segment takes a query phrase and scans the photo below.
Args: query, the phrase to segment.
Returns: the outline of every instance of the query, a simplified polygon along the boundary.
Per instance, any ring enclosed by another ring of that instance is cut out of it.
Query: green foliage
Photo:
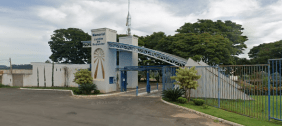
[[[51,50],[52,54],[49,58],[54,62],[70,63],[75,64],[79,64],[90,63],[91,61],[91,48],[83,48],[83,43],[82,45],[81,41],[87,41],[91,40],[91,36],[80,29],[76,28],[70,28],[66,29],[59,29],[55,30],[53,35],[51,35],[51,41],[48,42]]]
[[[11,86],[8,85],[4,85],[0,83],[0,88],[6,88]]]
[[[186,59],[191,58],[196,61],[198,61],[202,60],[208,64],[210,65],[214,65],[222,63],[225,64],[233,64],[233,57],[231,56],[232,52],[232,42],[220,35],[211,35],[208,33],[199,34],[193,33],[178,33],[180,34],[176,34],[173,36],[168,36],[167,38],[160,40],[159,45],[158,43],[157,48],[161,51],[176,55]]]
[[[246,44],[244,43],[248,40],[247,36],[242,36],[244,28],[242,28],[242,25],[236,23],[229,20],[222,22],[224,21],[219,20],[215,21],[215,22],[209,19],[205,20],[201,19],[198,19],[198,21],[194,23],[186,23],[178,29],[177,28],[176,32],[181,33],[189,33],[202,34],[219,35],[223,37],[223,38],[227,38],[232,43],[231,47],[232,47],[230,51],[231,51],[231,55],[236,55],[243,54],[243,50],[247,48]]]
[[[177,101],[177,99],[183,95],[184,95],[185,91],[182,89],[176,88],[173,88],[165,90],[162,92],[163,99],[164,98],[168,99],[172,101]]]
[[[180,97],[176,100],[178,100],[178,102],[183,104],[187,102],[187,99],[182,97]]]
[[[196,106],[193,102],[189,102],[185,104],[182,104],[177,102],[173,102],[173,103],[178,105],[181,106],[201,112],[220,118],[227,120],[246,126],[281,126],[282,124],[282,122],[280,121],[275,121],[273,120],[269,121],[267,120],[268,116],[267,115],[265,115],[269,113],[262,114],[261,109],[265,108],[267,102],[264,101],[266,100],[257,100],[267,96],[260,96],[258,97],[252,97],[256,99],[254,100],[246,100],[246,103],[242,102],[235,104],[241,109],[233,109],[233,112],[228,111],[214,107],[209,106],[209,109],[204,109],[204,107],[205,103],[203,106]],[[252,112],[251,115],[260,115],[259,117],[255,118],[244,116],[245,114],[243,116],[242,112],[246,113],[246,111]],[[230,104],[231,105],[235,102],[232,100],[226,100],[230,102],[228,103],[221,104],[221,107],[224,108],[230,108]],[[253,106],[245,106],[249,104],[258,104],[262,105],[263,104],[262,108],[254,109],[258,111],[252,111],[254,110]],[[210,100],[210,102],[213,102],[216,103],[211,106],[216,106],[218,102],[213,99],[206,99],[207,101]],[[277,102],[274,99],[275,103],[274,102],[273,106],[276,106],[276,103],[279,103],[280,103],[279,99]],[[260,119],[265,119],[266,117],[266,120],[257,120]],[[250,107],[251,108],[246,108],[246,107]],[[274,115],[276,114],[275,112]]]
[[[87,69],[82,69],[80,70],[75,73],[74,72],[75,79],[74,77],[74,82],[76,82],[76,83],[81,85],[82,84],[92,84],[93,82],[93,78],[91,76],[91,71],[90,71]]]
[[[202,99],[193,99],[194,104],[198,106],[202,106],[203,105],[205,101]]]
[[[83,92],[82,93],[86,94],[90,94],[91,92],[91,91],[95,90],[93,91],[97,90],[97,88],[95,84],[82,84],[79,86],[79,90]]]
[[[252,62],[258,64],[266,64],[268,63],[268,59],[272,59],[281,58],[282,56],[282,40],[278,41],[270,43],[264,43],[253,47],[248,54],[251,59]]]
[[[161,39],[166,38],[166,36],[164,32],[155,32],[151,35],[148,35],[144,37],[143,36],[139,37],[138,42],[138,46],[143,46],[150,49],[160,50],[157,48],[156,47]],[[153,65],[167,65],[169,64],[160,60],[154,59],[144,55],[139,54],[138,57],[139,58],[138,65],[142,66]]]
[[[176,76],[172,76],[171,79],[175,79],[177,81],[174,84],[181,86],[179,87],[185,90],[186,97],[187,99],[187,94],[186,92],[189,88],[189,92],[188,101],[190,101],[190,90],[193,89],[197,89],[198,85],[198,84],[197,80],[201,78],[201,75],[197,75],[197,70],[193,67],[189,69],[186,66],[185,68],[181,68],[176,70],[177,72],[176,71]]]
[[[73,89],[73,93],[76,94],[82,94],[82,91],[77,88],[75,89]]]
[[[209,106],[204,104],[202,108],[205,109],[209,109],[210,107]]]
[[[100,92],[100,90],[94,90],[94,94],[99,94]]]

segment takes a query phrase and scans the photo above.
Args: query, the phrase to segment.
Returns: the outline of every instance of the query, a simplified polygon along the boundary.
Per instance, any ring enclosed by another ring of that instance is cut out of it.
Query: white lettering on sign
[[[122,80],[125,81],[125,79]]]

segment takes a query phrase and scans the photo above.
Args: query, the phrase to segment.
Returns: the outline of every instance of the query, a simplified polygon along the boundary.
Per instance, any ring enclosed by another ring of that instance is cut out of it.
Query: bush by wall
[[[203,105],[205,101],[202,99],[193,99],[194,104],[198,106],[202,106]]]
[[[176,100],[178,100],[178,102],[183,104],[187,102],[188,100],[186,98],[180,97]]]
[[[183,95],[184,95],[185,91],[182,89],[176,88],[173,88],[165,90],[162,92],[162,95],[163,97],[168,99],[172,101],[177,101],[177,99]]]
[[[95,90],[93,91],[97,90],[97,86],[94,84],[82,84],[79,86],[79,90],[83,92],[82,93],[86,94],[90,94],[91,92],[91,91]]]

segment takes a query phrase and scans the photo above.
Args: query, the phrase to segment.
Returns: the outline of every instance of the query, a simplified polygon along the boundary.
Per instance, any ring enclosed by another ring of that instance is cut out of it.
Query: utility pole
[[[13,81],[12,68],[11,58],[9,58],[10,66],[11,79],[11,84],[13,87]]]

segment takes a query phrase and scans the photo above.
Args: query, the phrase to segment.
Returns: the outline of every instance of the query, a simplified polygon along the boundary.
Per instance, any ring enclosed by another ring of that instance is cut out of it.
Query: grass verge
[[[243,125],[248,126],[281,126],[282,124],[282,122],[280,121],[274,121],[276,120],[268,121],[259,120],[257,119],[248,117],[234,113],[230,112],[224,110],[209,106],[210,107],[197,106],[192,102],[187,103],[183,104],[181,104],[177,102],[168,101],[169,100],[163,99],[169,102],[174,103],[174,104],[188,108],[201,112],[214,116],[220,118],[233,122]]]
[[[21,88],[17,86],[12,86],[0,84],[0,88]]]
[[[75,95],[87,95],[85,94],[79,94],[75,93],[74,89],[75,90],[78,90],[78,87],[21,87],[24,88],[39,89],[55,89],[68,90],[72,90]],[[104,94],[102,93],[96,94],[92,93],[90,94],[86,94],[89,95],[95,95]]]

